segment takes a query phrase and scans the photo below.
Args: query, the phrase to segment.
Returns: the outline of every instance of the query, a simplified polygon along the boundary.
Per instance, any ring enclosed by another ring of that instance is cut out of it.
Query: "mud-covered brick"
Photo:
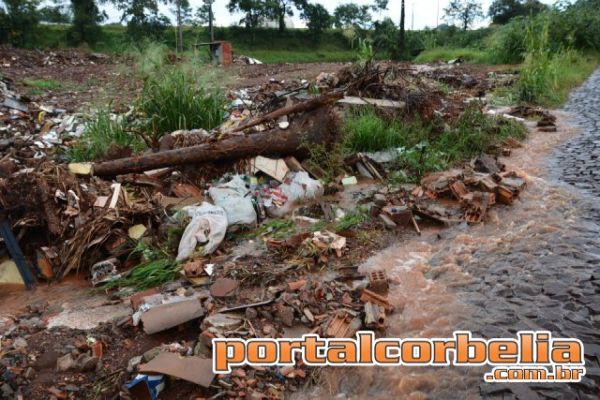
[[[475,224],[481,223],[486,213],[486,209],[479,206],[470,206],[465,212],[465,220],[470,223]]]
[[[508,176],[503,178],[502,185],[512,191],[513,195],[517,196],[526,188],[527,184],[525,180],[517,176]]]
[[[508,188],[507,187],[502,185],[498,185],[496,192],[496,197],[498,202],[502,204],[508,205],[512,205],[514,200],[514,196],[512,191]]]
[[[380,294],[386,294],[389,288],[389,284],[386,272],[382,270],[377,271],[373,271],[368,274],[369,288],[374,292]]]
[[[469,192],[465,184],[461,181],[456,181],[450,185],[450,188],[453,194],[457,200],[461,200],[466,196],[470,193]]]

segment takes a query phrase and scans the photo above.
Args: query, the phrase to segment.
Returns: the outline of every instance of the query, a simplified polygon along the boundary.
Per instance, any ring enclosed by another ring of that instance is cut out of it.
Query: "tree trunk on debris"
[[[328,109],[323,108],[297,116],[289,128],[285,130],[277,128],[262,133],[234,136],[218,141],[201,145],[134,157],[93,164],[93,174],[99,176],[109,176],[146,171],[160,168],[190,164],[198,164],[241,159],[255,157],[259,155],[270,156],[286,156],[293,155],[299,157],[306,157],[307,149],[304,143],[329,144],[336,140],[338,121],[334,113]]]

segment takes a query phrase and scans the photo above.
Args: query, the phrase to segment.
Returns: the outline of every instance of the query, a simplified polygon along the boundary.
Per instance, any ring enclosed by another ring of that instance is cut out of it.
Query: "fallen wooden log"
[[[332,93],[323,95],[304,102],[287,107],[280,108],[268,114],[254,118],[246,123],[226,131],[225,133],[232,133],[239,132],[244,130],[291,114],[308,112],[321,107],[325,105],[333,103],[343,98],[344,96],[343,91],[338,93]]]
[[[92,164],[92,169],[91,173],[97,176],[113,176],[122,174],[135,173],[161,168],[189,164],[197,164],[256,157],[260,155],[269,156],[294,156],[303,157],[307,155],[307,148],[302,145],[306,143],[325,144],[332,143],[337,137],[338,117],[328,108],[322,108],[305,113],[297,118],[289,128],[284,130],[277,128],[265,132],[247,135],[234,136],[218,141],[195,146],[133,157]]]

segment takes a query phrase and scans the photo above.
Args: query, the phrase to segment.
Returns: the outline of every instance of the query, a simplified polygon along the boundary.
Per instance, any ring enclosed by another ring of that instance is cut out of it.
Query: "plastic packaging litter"
[[[242,176],[236,175],[230,181],[213,187],[209,189],[209,194],[215,205],[222,207],[226,212],[229,226],[240,225],[255,225],[257,222],[257,216],[250,193]]]
[[[165,387],[165,380],[163,375],[150,375],[138,374],[132,381],[127,383],[126,387],[135,398],[140,399],[146,399],[157,400],[160,393]]]
[[[179,262],[186,260],[193,254],[198,244],[204,244],[204,255],[212,254],[219,246],[223,240],[226,234],[228,225],[228,219],[226,211],[221,207],[204,202],[201,206],[192,206],[184,207],[176,216],[176,218],[187,215],[193,219],[187,226],[184,232],[179,245],[177,260]]]
[[[295,206],[301,202],[317,199],[323,196],[324,192],[324,188],[321,181],[312,179],[306,172],[290,172],[285,179],[283,184],[276,189],[271,190],[272,194],[271,198],[262,198],[267,210],[268,215],[275,218],[279,218],[292,212]],[[266,195],[263,192],[263,197]]]

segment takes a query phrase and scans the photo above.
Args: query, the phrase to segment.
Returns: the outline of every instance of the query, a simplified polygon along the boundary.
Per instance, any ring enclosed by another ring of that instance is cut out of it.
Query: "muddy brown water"
[[[410,368],[406,367],[329,369],[324,374],[325,385],[299,398],[382,399],[600,399],[600,233],[600,169],[597,164],[600,153],[600,69],[584,85],[573,93],[565,109],[558,112],[560,125],[559,133],[534,133],[524,148],[514,152],[511,158],[503,160],[510,167],[527,174],[528,188],[512,207],[500,206],[494,208],[485,223],[477,226],[460,225],[440,231],[427,231],[422,237],[395,245],[369,260],[361,267],[362,271],[385,269],[394,282],[388,297],[398,311],[388,319],[387,337],[451,337],[454,330],[471,330],[475,336],[484,338],[513,337],[520,330],[548,330],[556,337],[578,337],[585,345],[587,376],[578,384],[484,384],[482,376],[491,368]]]

